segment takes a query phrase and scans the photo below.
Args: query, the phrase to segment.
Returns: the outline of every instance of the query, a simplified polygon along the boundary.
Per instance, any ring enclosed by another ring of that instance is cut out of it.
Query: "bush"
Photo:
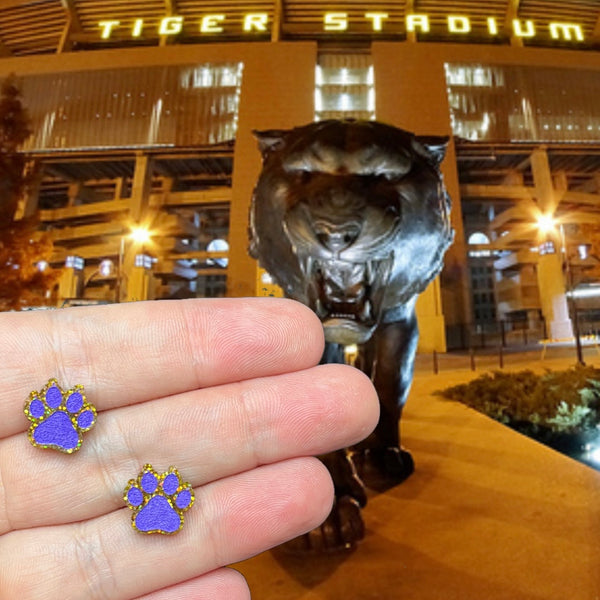
[[[600,427],[600,369],[579,365],[564,371],[549,371],[540,375],[528,370],[512,373],[496,371],[491,374],[485,374],[466,384],[457,385],[438,392],[443,397],[458,401],[534,438],[564,451],[571,452],[581,447],[587,439],[596,436]]]

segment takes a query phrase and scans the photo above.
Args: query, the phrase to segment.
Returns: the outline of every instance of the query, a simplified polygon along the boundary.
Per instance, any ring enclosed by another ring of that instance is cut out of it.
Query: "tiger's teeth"
[[[326,313],[321,301],[318,297],[315,302],[315,313],[320,317],[324,316]]]
[[[376,274],[376,270],[374,266],[373,261],[367,261],[366,264],[366,274],[367,282],[369,285],[373,283],[375,279]]]
[[[360,319],[363,320],[367,320],[370,318],[371,312],[371,304],[370,300],[366,300],[360,315]]]
[[[308,255],[306,259],[306,262],[305,271],[307,275],[311,275],[312,273],[314,263],[314,259],[312,256]]]

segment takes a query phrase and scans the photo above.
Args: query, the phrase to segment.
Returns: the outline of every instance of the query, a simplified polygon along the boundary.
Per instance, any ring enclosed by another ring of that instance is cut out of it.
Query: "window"
[[[333,118],[352,118],[364,120],[373,120],[375,116],[375,94],[373,68],[370,56],[365,54],[323,54],[319,57],[315,75],[315,121]]]

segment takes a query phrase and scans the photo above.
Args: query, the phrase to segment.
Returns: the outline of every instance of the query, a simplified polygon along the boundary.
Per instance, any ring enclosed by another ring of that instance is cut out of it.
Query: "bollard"
[[[435,350],[433,350],[433,370],[434,374],[438,374],[439,370],[438,360],[437,351]]]
[[[473,347],[471,347],[470,350],[470,366],[472,371],[474,371],[476,370],[475,359],[475,355]]]

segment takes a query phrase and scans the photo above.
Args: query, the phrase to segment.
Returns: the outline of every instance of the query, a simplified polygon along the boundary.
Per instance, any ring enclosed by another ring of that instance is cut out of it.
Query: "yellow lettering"
[[[471,29],[470,19],[465,16],[456,16],[452,15],[447,17],[448,29],[449,33],[469,33]]]
[[[487,23],[488,31],[490,35],[498,35],[499,32],[498,27],[496,20],[496,18],[492,17],[488,17],[487,19]]]
[[[414,32],[419,28],[421,32],[426,33],[430,31],[429,17],[427,15],[419,14],[410,14],[406,16],[406,28],[408,32]]]
[[[104,20],[106,21],[99,21],[98,25],[101,29],[101,39],[109,39],[111,35],[113,28],[121,24],[119,20]]]
[[[135,20],[132,27],[131,33],[132,37],[139,37],[142,33],[143,27],[143,23],[144,23],[143,19],[135,19]]]
[[[549,24],[550,35],[554,39],[563,39],[568,41],[572,40],[572,34],[577,41],[583,41],[584,37],[581,25],[570,23],[565,23],[553,22]]]
[[[225,15],[221,14],[215,14],[211,15],[206,15],[201,19],[200,30],[203,33],[218,33],[223,32],[223,27],[219,24],[226,19]]]
[[[523,29],[522,24],[520,19],[513,19],[512,23],[515,36],[519,37],[530,38],[535,36],[535,29],[533,21],[529,20],[525,21],[525,29]]]
[[[548,30],[551,39],[561,41],[572,41],[581,42],[585,40],[583,25],[573,22],[554,22],[548,23]],[[350,26],[350,12],[324,12],[323,17],[323,30],[329,32],[345,32]],[[267,32],[269,28],[269,12],[251,12],[244,14],[241,27],[244,32]],[[412,13],[405,16],[406,33],[429,33],[431,29],[430,15],[423,13]],[[199,19],[199,28],[201,33],[216,34],[224,32],[224,23],[227,19],[227,14],[206,14]],[[473,25],[471,17],[465,15],[447,14],[446,17],[448,34],[468,34],[472,32]],[[158,34],[162,36],[172,36],[183,32],[184,16],[168,16],[158,20]],[[536,28],[537,24],[535,20],[514,18],[512,22],[512,35],[519,38],[533,38],[537,35]],[[382,32],[390,18],[390,13],[376,10],[363,13],[365,21],[370,22],[372,32]],[[130,18],[125,24],[132,38],[140,38],[148,28],[147,19],[141,18]],[[121,20],[108,19],[97,22],[101,38],[106,40],[111,38],[115,30],[123,25]],[[486,30],[490,36],[499,36],[504,30],[497,17],[484,17]]]
[[[182,29],[183,21],[183,17],[179,16],[172,16],[161,19],[158,31],[159,35],[174,35],[180,33]]]
[[[348,26],[348,17],[347,13],[325,13],[324,18],[324,31],[345,31]]]
[[[260,31],[262,32],[267,31],[268,15],[267,13],[251,13],[244,16],[243,31]]]
[[[365,18],[372,20],[372,29],[375,31],[382,31],[383,21],[389,17],[389,13],[377,12],[370,12],[364,14]]]

